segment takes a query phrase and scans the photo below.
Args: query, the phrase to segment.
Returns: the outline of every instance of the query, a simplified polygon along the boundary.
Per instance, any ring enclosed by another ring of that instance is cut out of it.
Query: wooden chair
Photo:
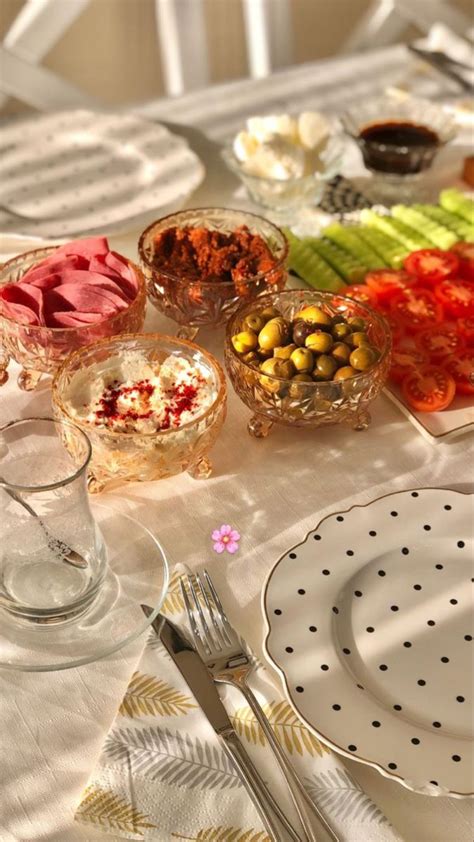
[[[27,0],[11,26],[0,48],[0,108],[8,96],[12,96],[39,110],[50,110],[69,107],[100,107],[100,103],[41,65],[41,60],[60,39],[91,0]],[[175,96],[190,90],[205,87],[210,83],[203,0],[155,0],[155,12],[158,44],[162,64],[166,95]],[[269,74],[274,67],[290,64],[291,58],[291,25],[290,14],[291,0],[241,0],[243,7],[249,74],[253,78],[261,78]]]

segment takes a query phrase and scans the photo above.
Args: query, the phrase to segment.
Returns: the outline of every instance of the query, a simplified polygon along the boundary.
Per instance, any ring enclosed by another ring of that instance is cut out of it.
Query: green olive
[[[246,316],[243,323],[243,329],[256,332],[257,334],[261,331],[267,321],[259,313],[253,312]]]
[[[358,347],[362,345],[370,345],[370,341],[367,333],[361,331],[357,331],[352,333],[347,337],[346,341],[350,346],[354,347]]]
[[[346,343],[342,342],[338,342],[333,345],[331,350],[331,354],[338,363],[339,364],[343,364],[348,363],[351,352],[350,347]]]
[[[333,345],[333,340],[329,333],[321,331],[312,333],[308,336],[305,342],[305,346],[310,349],[314,353],[320,353],[325,354],[329,352]]]
[[[273,353],[274,357],[281,359],[289,359],[294,350],[297,348],[296,344],[292,343],[285,346],[281,346],[274,348]]]
[[[308,395],[308,390],[305,386],[299,385],[302,383],[312,383],[312,378],[310,374],[299,373],[292,378],[292,382],[289,389],[289,396],[294,399],[301,399]]]
[[[320,308],[316,306],[312,305],[306,307],[299,311],[295,317],[296,319],[300,319],[306,322],[310,322],[316,326],[331,325],[331,317]]]
[[[295,368],[291,360],[287,360],[273,357],[262,362],[259,369],[265,374],[272,375],[290,380],[295,374]]]
[[[366,327],[366,321],[360,317],[350,317],[346,320],[351,327],[353,331],[364,331]]]
[[[260,363],[260,359],[258,355],[255,351],[250,351],[242,356],[242,360],[246,363],[250,365],[257,365],[257,367]]]
[[[332,333],[333,337],[337,340],[344,340],[352,331],[351,327],[345,322],[341,322],[333,326]]]
[[[348,365],[349,366],[344,366],[338,369],[335,373],[333,379],[336,381],[344,380],[353,376],[357,374],[357,372],[352,366]]]
[[[313,371],[313,377],[318,380],[331,380],[336,372],[338,365],[336,360],[332,357],[323,353],[317,358],[316,365]]]
[[[272,306],[268,306],[259,312],[259,314],[264,320],[266,322],[276,317],[281,317],[281,313],[276,307]]]
[[[373,365],[376,360],[376,355],[371,347],[366,345],[364,345],[354,349],[351,354],[349,361],[351,366],[358,371],[365,371]]]
[[[287,343],[290,333],[290,326],[288,322],[281,317],[277,317],[269,320],[258,334],[258,343],[261,349],[266,350],[272,350]]]
[[[255,349],[257,347],[258,343],[257,335],[251,331],[246,330],[235,335],[231,339],[234,349],[240,354],[244,354]]]
[[[300,347],[293,351],[290,358],[298,372],[305,373],[310,373],[314,365],[314,358],[312,353],[309,349]]]

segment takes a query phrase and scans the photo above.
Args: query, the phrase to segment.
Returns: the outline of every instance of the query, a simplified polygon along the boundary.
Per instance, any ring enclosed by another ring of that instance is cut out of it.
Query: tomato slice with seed
[[[338,294],[369,305],[372,306],[376,303],[376,297],[373,291],[365,284],[351,284],[344,287],[338,291]]]
[[[474,282],[474,243],[458,242],[451,247],[451,251],[455,253],[459,260],[459,277],[469,281]]]
[[[455,327],[445,323],[441,323],[421,331],[416,335],[415,340],[418,348],[428,356],[430,360],[436,363],[441,362],[448,356],[457,352],[464,348],[464,341],[462,337]]]
[[[369,271],[365,277],[365,283],[372,289],[376,296],[378,302],[383,303],[388,301],[392,298],[394,294],[408,287],[416,285],[416,279],[403,270],[387,269]]]
[[[440,411],[447,408],[451,403],[456,393],[456,385],[453,377],[443,368],[439,366],[425,365],[418,369],[413,369],[404,379],[401,387],[403,396],[407,403],[416,411],[425,412]]]
[[[391,310],[395,317],[399,319],[404,327],[409,331],[414,332],[430,326],[435,322],[442,322],[443,314],[443,309],[439,301],[431,291],[419,288],[414,289],[406,289],[394,296],[390,303]]]
[[[450,356],[444,365],[445,368],[453,378],[455,382],[457,392],[466,395],[474,395],[474,349],[467,349],[455,355]]]
[[[465,342],[465,344],[469,346],[474,345],[474,317],[469,318],[459,319],[458,318],[456,326],[458,331],[463,338]]]
[[[459,260],[457,255],[449,251],[443,251],[439,249],[423,249],[411,253],[404,259],[403,263],[407,272],[431,284],[456,275],[459,267]]]
[[[457,318],[461,318],[474,316],[474,285],[467,281],[460,279],[450,279],[441,282],[435,289],[436,298],[440,301],[448,314]]]
[[[393,348],[389,376],[392,381],[399,383],[403,381],[406,376],[414,370],[429,362],[428,356],[422,351],[416,347],[408,340],[403,340]]]

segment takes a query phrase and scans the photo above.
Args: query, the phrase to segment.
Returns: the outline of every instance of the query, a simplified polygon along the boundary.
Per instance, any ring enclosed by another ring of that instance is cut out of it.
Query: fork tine
[[[223,629],[227,637],[227,641],[228,645],[233,645],[240,642],[238,636],[229,621],[226,615],[210,576],[207,570],[204,570],[203,573],[211,595],[222,623]]]
[[[188,577],[188,585],[201,621],[203,631],[203,635],[210,650],[209,654],[212,654],[213,652],[222,650],[219,640],[215,641],[210,630],[205,617],[198,594],[194,585],[193,579],[190,574]]]
[[[203,649],[206,655],[210,655],[211,651],[207,643],[204,639],[199,628],[199,624],[197,622],[195,613],[190,601],[185,584],[185,577],[181,577],[180,582],[181,591],[193,637],[197,649]]]
[[[217,636],[218,640],[222,640],[224,647],[230,646],[230,642],[223,626],[218,620],[216,615],[216,611],[212,602],[209,598],[207,591],[199,573],[197,571],[194,575],[197,582],[200,588],[203,598],[205,604],[211,620],[214,627],[216,636]]]

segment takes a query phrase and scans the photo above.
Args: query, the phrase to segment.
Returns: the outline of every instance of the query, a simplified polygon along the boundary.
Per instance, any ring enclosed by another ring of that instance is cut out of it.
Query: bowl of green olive
[[[228,322],[225,353],[226,368],[236,393],[253,413],[248,425],[249,432],[256,437],[266,437],[274,423],[300,427],[316,427],[344,422],[356,430],[365,430],[371,422],[368,407],[383,387],[390,366],[391,336],[389,325],[382,316],[363,303],[329,292],[298,290],[288,290],[262,296],[240,307]]]

